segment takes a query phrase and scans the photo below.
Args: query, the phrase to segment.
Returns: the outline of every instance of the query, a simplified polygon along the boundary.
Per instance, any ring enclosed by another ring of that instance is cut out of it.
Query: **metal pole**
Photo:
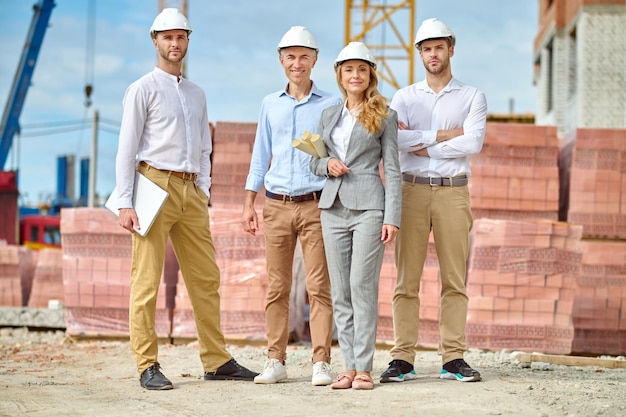
[[[94,110],[93,129],[89,169],[89,179],[88,200],[87,207],[92,208],[95,206],[94,202],[95,198],[96,169],[97,151],[98,134],[99,114],[97,110]]]

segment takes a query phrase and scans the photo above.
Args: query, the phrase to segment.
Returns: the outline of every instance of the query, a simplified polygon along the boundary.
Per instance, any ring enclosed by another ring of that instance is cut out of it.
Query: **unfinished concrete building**
[[[539,29],[534,44],[535,67],[534,82],[537,87],[536,123],[542,125],[555,125],[560,136],[576,128],[608,128],[617,129],[626,128],[626,0],[539,0]]]

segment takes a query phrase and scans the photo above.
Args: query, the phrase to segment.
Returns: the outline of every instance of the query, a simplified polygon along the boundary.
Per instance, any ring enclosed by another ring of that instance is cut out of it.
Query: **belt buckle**
[[[429,186],[437,186],[442,185],[442,183],[441,178],[438,178],[439,183],[433,183],[433,179],[435,179],[435,177],[429,177]]]

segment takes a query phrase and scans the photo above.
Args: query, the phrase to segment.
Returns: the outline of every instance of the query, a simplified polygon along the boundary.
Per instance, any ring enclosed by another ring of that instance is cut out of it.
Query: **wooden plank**
[[[593,366],[607,368],[619,368],[626,369],[626,360],[597,358],[591,357],[575,356],[557,355],[553,355],[534,353],[518,353],[516,359],[520,362],[528,363],[531,362],[541,362],[559,365],[572,366]]]

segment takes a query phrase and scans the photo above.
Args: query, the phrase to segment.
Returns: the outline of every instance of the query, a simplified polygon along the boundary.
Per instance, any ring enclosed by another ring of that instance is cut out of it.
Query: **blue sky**
[[[148,33],[158,7],[158,0],[95,0],[95,45],[92,62],[87,51],[87,33],[88,0],[55,0],[55,5],[21,116],[22,136],[14,139],[13,148],[4,170],[20,168],[20,204],[34,204],[51,199],[57,190],[57,156],[69,154],[75,156],[77,174],[79,159],[90,156],[92,135],[91,121],[96,109],[103,121],[98,132],[98,149],[96,179],[96,194],[106,197],[114,188],[114,161],[117,148],[117,128],[122,114],[121,101],[127,85],[151,70],[157,61]],[[214,1],[188,0],[189,18],[193,31],[186,63],[187,77],[202,87],[207,93],[209,120],[255,122],[263,96],[284,87],[286,80],[277,58],[276,45],[285,31],[294,25],[306,25],[315,36],[320,47],[320,56],[313,73],[313,79],[320,88],[338,93],[332,68],[333,60],[344,45],[344,1],[340,0],[240,0]],[[425,18],[438,17],[449,25],[457,36],[456,53],[452,60],[452,70],[455,77],[482,90],[486,94],[490,113],[508,113],[511,99],[516,113],[535,112],[535,89],[532,83],[533,59],[533,42],[538,26],[538,0],[507,1],[495,0],[439,0],[416,2],[416,29]],[[0,33],[5,49],[0,65],[0,95],[3,112],[32,18],[32,7],[38,0],[0,0]],[[408,82],[408,64],[404,62],[392,68],[400,83]],[[69,123],[84,121],[84,129],[54,134],[48,133]],[[397,14],[393,19],[411,40],[414,36],[403,26],[408,19],[407,14]],[[93,83],[92,105],[86,108],[84,89],[87,80]],[[424,72],[420,62],[416,62],[414,80],[422,79]],[[390,85],[382,85],[382,93],[391,98],[395,90]],[[381,43],[383,33],[373,32],[371,43]],[[93,76],[87,75],[88,64],[93,66]],[[79,182],[77,177],[74,190],[78,193]]]

